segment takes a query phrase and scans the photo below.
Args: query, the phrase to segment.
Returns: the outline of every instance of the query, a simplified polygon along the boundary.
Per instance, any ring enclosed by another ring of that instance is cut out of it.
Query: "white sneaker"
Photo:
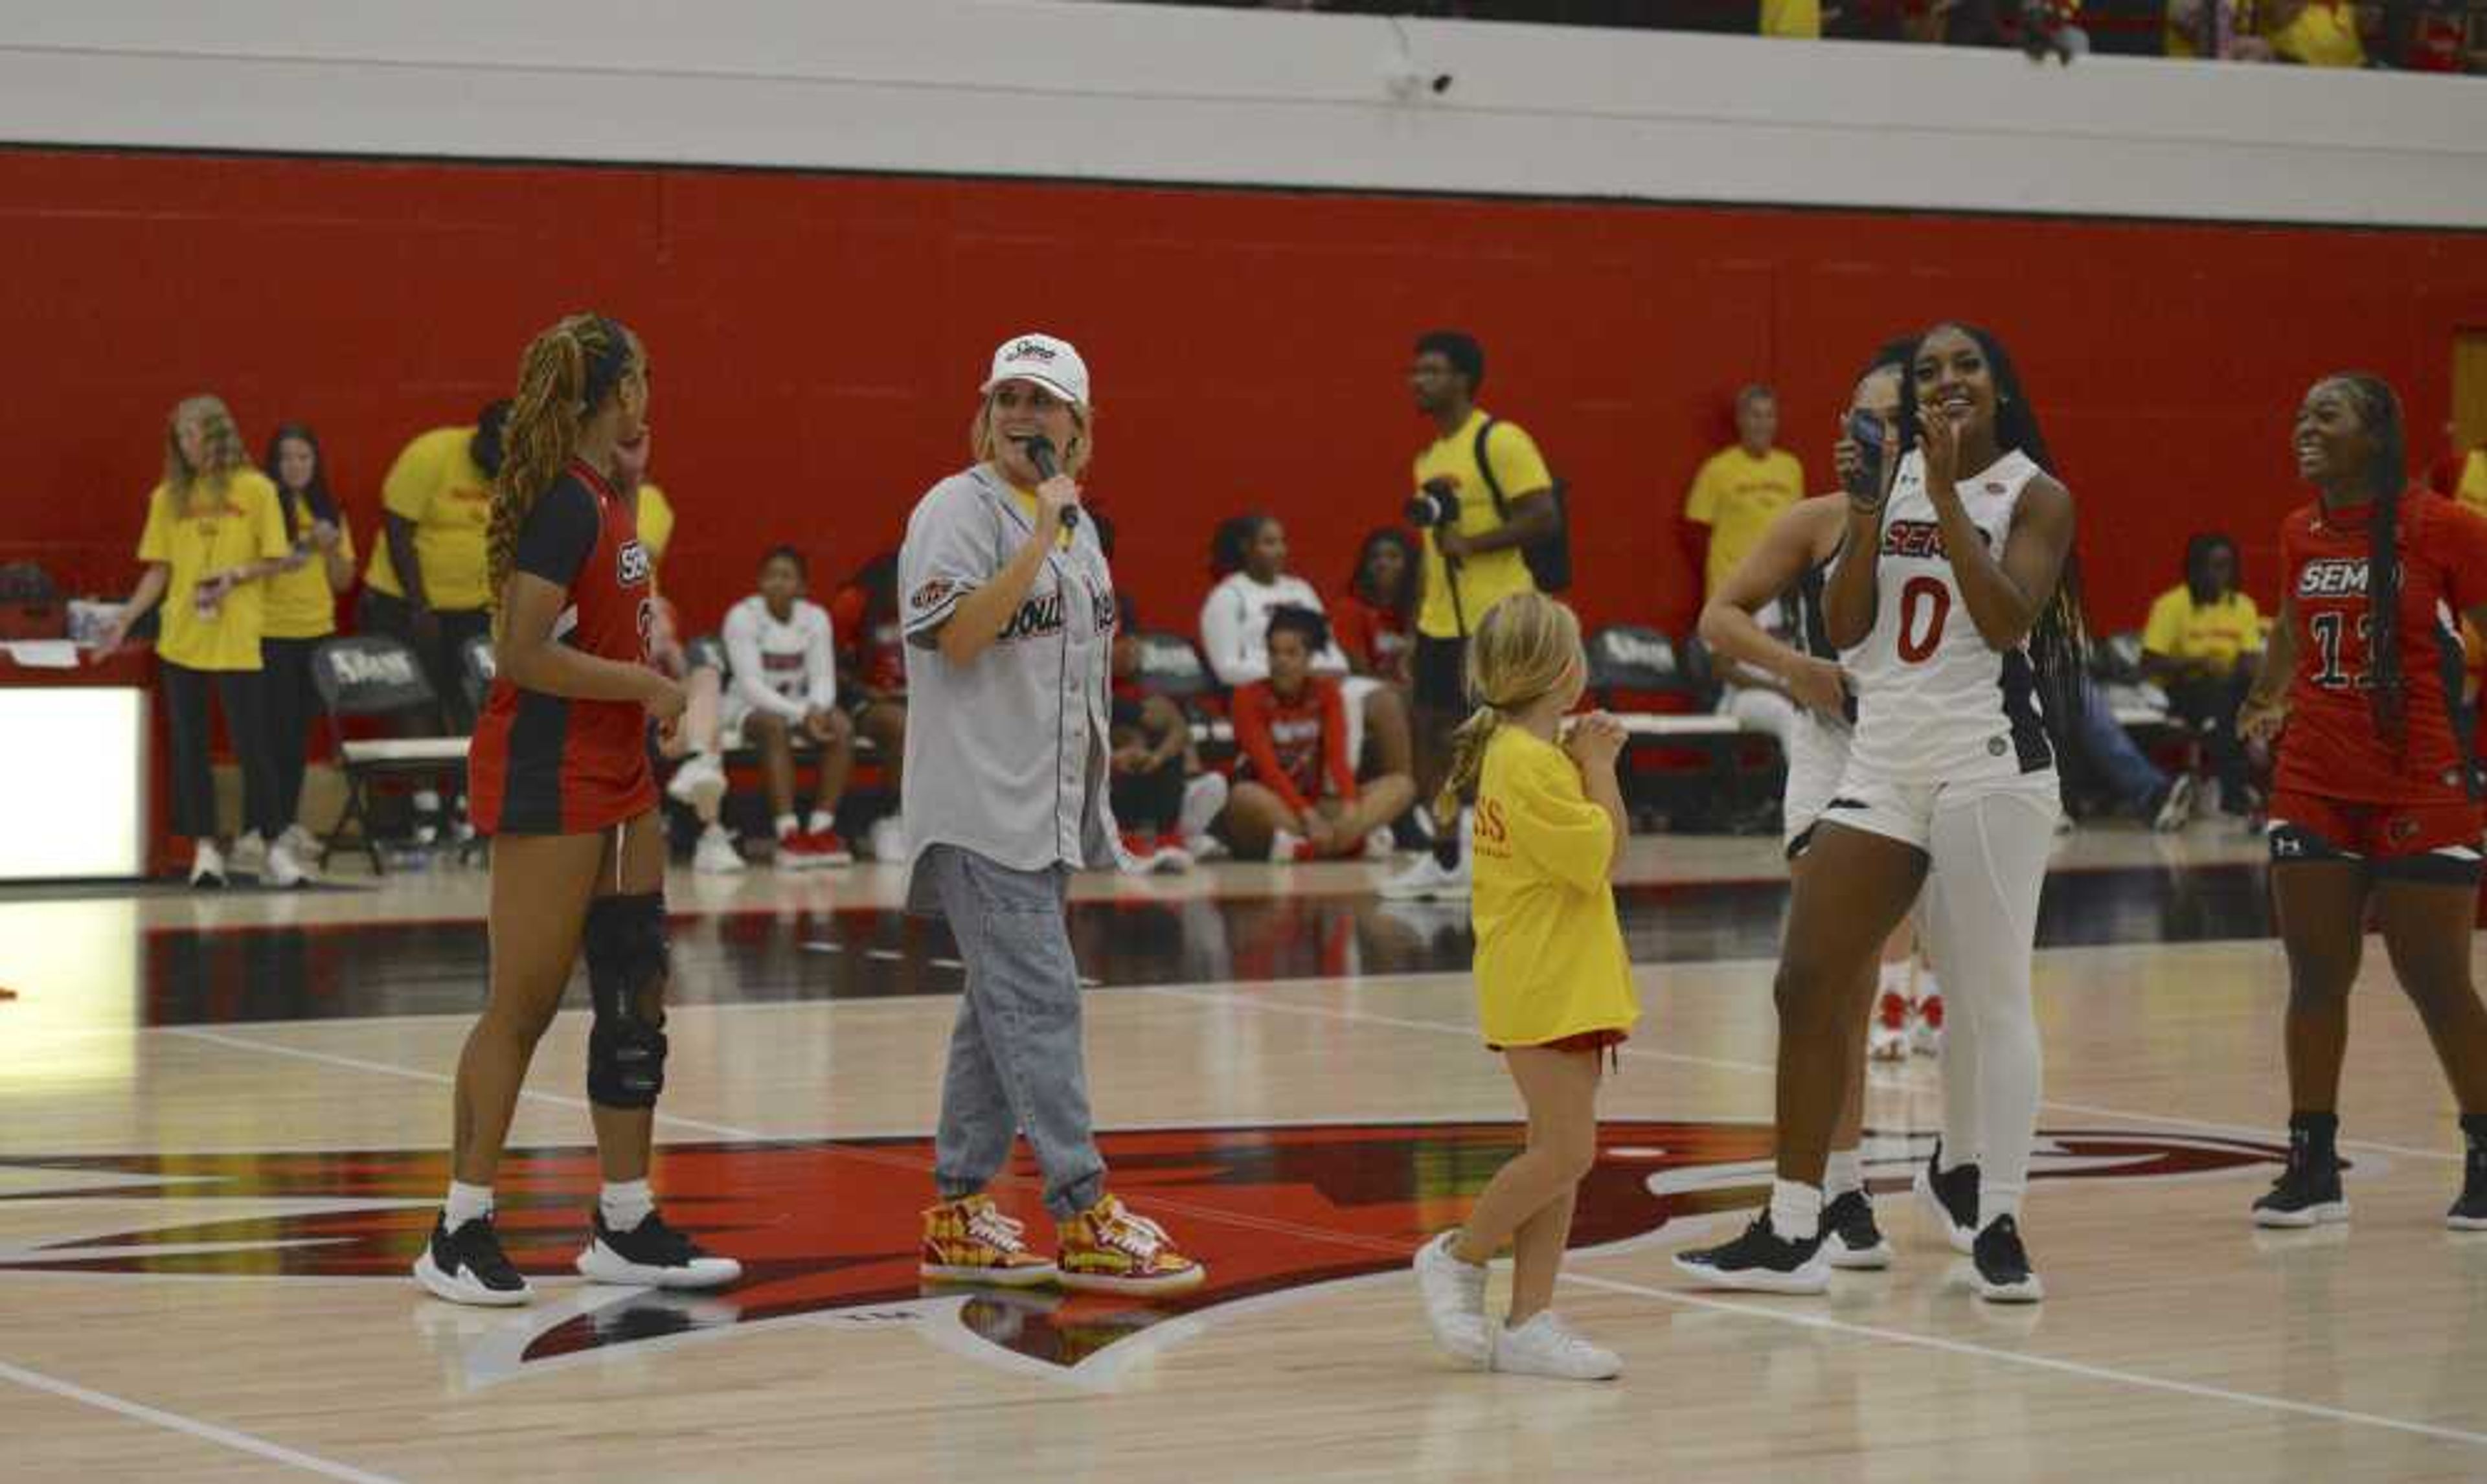
[[[868,838],[871,853],[877,861],[892,864],[903,864],[908,857],[908,842],[901,815],[893,813],[882,817],[871,827]]]
[[[1517,1329],[1492,1325],[1490,1368],[1497,1372],[1577,1380],[1607,1380],[1621,1374],[1621,1358],[1569,1331],[1551,1310],[1544,1310]]]
[[[1193,858],[1186,848],[1180,845],[1167,844],[1158,847],[1153,865],[1154,872],[1163,874],[1179,874],[1190,870],[1194,864]]]
[[[1228,858],[1233,854],[1224,841],[1212,835],[1204,833],[1185,837],[1185,853],[1196,864],[1204,864]]]
[[[193,863],[188,883],[194,888],[211,889],[224,887],[227,881],[225,861],[222,853],[212,840],[203,838],[195,842]]]
[[[288,827],[278,840],[300,862],[313,861],[321,852],[321,842],[316,835],[298,822]]]
[[[1365,838],[1362,851],[1362,858],[1371,862],[1388,862],[1392,857],[1396,846],[1395,837],[1391,829],[1385,825],[1372,830]]]
[[[2162,833],[2181,832],[2191,820],[2197,783],[2192,773],[2183,773],[2172,782],[2168,792],[2153,821],[2153,829]]]
[[[677,768],[666,785],[667,796],[703,813],[712,811],[727,790],[727,782],[721,762],[713,754],[701,753],[692,755]]]
[[[1457,1359],[1482,1364],[1488,1360],[1485,1308],[1488,1269],[1459,1260],[1449,1250],[1458,1233],[1449,1229],[1420,1247],[1412,1262],[1430,1327],[1439,1345]]]
[[[1382,883],[1377,891],[1383,898],[1399,900],[1466,899],[1470,893],[1471,876],[1465,852],[1459,866],[1445,868],[1429,850],[1409,866]]]
[[[1229,799],[1230,785],[1226,776],[1212,772],[1187,780],[1178,820],[1178,831],[1196,859],[1204,859],[1191,842],[1206,836],[1211,826],[1224,810]]]
[[[239,874],[260,875],[265,873],[268,844],[258,831],[249,831],[235,839],[229,860],[231,869]]]
[[[731,834],[718,824],[712,824],[704,830],[695,846],[693,866],[697,874],[733,874],[742,872],[746,864],[737,850]]]
[[[264,885],[283,889],[296,888],[312,880],[312,872],[295,858],[284,838],[280,838],[279,841],[267,849],[262,876]]]
[[[1304,838],[1295,833],[1282,829],[1273,832],[1268,857],[1271,864],[1290,864],[1303,858]]]

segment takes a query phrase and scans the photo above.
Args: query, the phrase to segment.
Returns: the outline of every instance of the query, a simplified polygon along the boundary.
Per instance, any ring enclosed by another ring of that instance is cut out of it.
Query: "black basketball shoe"
[[[1826,1236],[1825,1254],[1830,1267],[1844,1270],[1880,1270],[1889,1267],[1893,1250],[1877,1224],[1870,1196],[1861,1189],[1845,1192],[1826,1205],[1821,1223]]]
[[[434,1296],[450,1302],[476,1305],[508,1306],[526,1304],[532,1295],[530,1285],[509,1261],[500,1244],[489,1213],[463,1223],[454,1232],[447,1228],[445,1215],[438,1217],[429,1242],[411,1269],[415,1278]]]
[[[709,1253],[694,1241],[666,1224],[659,1214],[652,1210],[634,1228],[618,1232],[606,1224],[600,1206],[593,1210],[591,1241],[575,1260],[576,1271],[590,1279],[606,1283],[689,1289],[716,1288],[739,1279],[743,1270],[738,1260]]]
[[[2460,1197],[2447,1213],[2446,1225],[2454,1230],[2487,1230],[2487,1147],[2472,1147],[2467,1155],[2464,1189]]]
[[[2278,1228],[2305,1228],[2325,1223],[2347,1222],[2351,1209],[2343,1195],[2337,1160],[2296,1151],[2271,1190],[2251,1203],[2252,1220],[2257,1226]]]
[[[1914,1188],[1921,1202],[1954,1250],[1966,1254],[1972,1252],[1977,1233],[1979,1171],[1974,1162],[1944,1170],[1940,1168],[1941,1144],[1939,1140],[1927,1160],[1914,1175]]]
[[[1752,1292],[1807,1295],[1827,1292],[1829,1265],[1823,1254],[1824,1242],[1819,1236],[1799,1242],[1780,1237],[1774,1228],[1766,1210],[1736,1240],[1718,1247],[1677,1252],[1672,1259],[1677,1270],[1711,1287]]]
[[[2043,1287],[2032,1268],[2013,1216],[1999,1216],[1974,1237],[1972,1259],[1977,1274],[1979,1297],[1988,1301],[2002,1303],[2034,1303],[2043,1298]]]

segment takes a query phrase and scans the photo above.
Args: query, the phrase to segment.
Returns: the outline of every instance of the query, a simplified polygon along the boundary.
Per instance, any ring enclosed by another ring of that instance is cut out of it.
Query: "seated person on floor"
[[[724,724],[760,753],[781,866],[791,868],[847,865],[853,858],[834,830],[833,811],[843,794],[852,759],[852,726],[837,705],[833,630],[826,611],[803,599],[808,569],[802,555],[790,545],[769,550],[760,568],[760,591],[736,604],[722,625],[732,682],[724,698]],[[798,742],[819,746],[818,787],[807,818],[796,815],[795,749]]]
[[[2259,665],[2263,644],[2261,618],[2254,601],[2241,589],[2241,566],[2235,541],[2219,533],[2202,533],[2188,540],[2183,580],[2153,602],[2142,637],[2141,674],[2167,694],[2170,716],[2202,738],[2205,756],[2220,785],[2222,810],[2234,817],[2253,812],[2246,753],[2237,731],[2237,716]],[[2161,828],[2179,828],[2192,811],[2194,783],[2190,774],[2178,777]]]
[[[903,628],[897,598],[897,552],[893,549],[874,557],[834,595],[828,608],[833,630],[840,639],[839,693],[857,734],[874,744],[883,790],[891,809],[872,824],[868,839],[874,860],[904,863],[908,850],[896,801],[901,797],[908,707]]]
[[[1313,673],[1313,659],[1330,641],[1326,618],[1310,609],[1283,606],[1269,614],[1266,639],[1268,677],[1237,689],[1230,705],[1241,760],[1224,822],[1225,836],[1239,858],[1282,861],[1386,857],[1392,845],[1388,824],[1413,803],[1414,781],[1408,771],[1385,772],[1359,785],[1350,760],[1342,686],[1336,678]]]
[[[1141,658],[1135,606],[1127,594],[1119,598],[1120,615],[1113,653],[1111,743],[1111,803],[1122,839],[1124,870],[1134,873],[1182,870],[1219,849],[1206,832],[1228,802],[1228,783],[1223,776],[1202,770],[1192,740],[1189,719],[1170,698],[1144,690],[1139,678]]]

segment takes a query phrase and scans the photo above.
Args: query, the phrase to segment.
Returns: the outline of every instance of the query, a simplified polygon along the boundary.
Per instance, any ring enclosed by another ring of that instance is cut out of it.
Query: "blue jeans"
[[[2102,690],[2086,682],[2082,688],[2082,706],[2074,729],[2074,738],[2087,762],[2120,805],[2137,810],[2150,804],[2167,785],[2166,776],[2146,758],[2116,721]]]
[[[1004,1167],[1015,1134],[1024,1130],[1043,1174],[1045,1205],[1060,1221],[1095,1204],[1103,1195],[1105,1167],[1092,1136],[1085,1076],[1080,987],[1064,919],[1068,871],[1059,866],[1037,871],[1018,871],[958,846],[935,845],[920,863],[957,940],[967,981],[951,1038],[936,1142],[936,1182],[942,1199],[954,1199],[982,1191]]]

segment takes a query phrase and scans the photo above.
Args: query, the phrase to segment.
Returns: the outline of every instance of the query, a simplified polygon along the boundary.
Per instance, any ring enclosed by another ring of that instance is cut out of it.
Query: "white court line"
[[[1478,1034],[1472,1026],[1394,1016],[1334,1006],[1274,1003],[1233,992],[1218,992],[1168,986],[1132,986],[1138,993],[1201,1003],[1246,1008],[1266,1013],[1288,1014],[1398,1028],[1476,1040]],[[2047,1098],[2042,1107],[2095,1116],[2121,1118],[2222,1135],[2267,1140],[2275,1138],[2276,1130],[2170,1114],[2150,1113]],[[1624,1058],[1665,1061],[1775,1076],[1774,1065],[1726,1058],[1704,1058],[1656,1050],[1627,1042],[1617,1049]],[[2338,1146],[2415,1159],[2461,1163],[2465,1155],[2390,1144],[2342,1139]]]
[[[183,1434],[322,1476],[363,1484],[399,1484],[392,1476],[365,1470],[293,1449],[258,1437],[117,1397],[0,1360],[0,1379]]]
[[[2487,1434],[2263,1394],[2223,1388],[1912,1332],[1854,1323],[1816,1313],[1778,1308],[1570,1272],[1559,1275],[1563,1281],[1663,1302],[1793,1326],[2057,1373],[2090,1380],[2410,1434],[2436,1440],[2487,1447]]]

